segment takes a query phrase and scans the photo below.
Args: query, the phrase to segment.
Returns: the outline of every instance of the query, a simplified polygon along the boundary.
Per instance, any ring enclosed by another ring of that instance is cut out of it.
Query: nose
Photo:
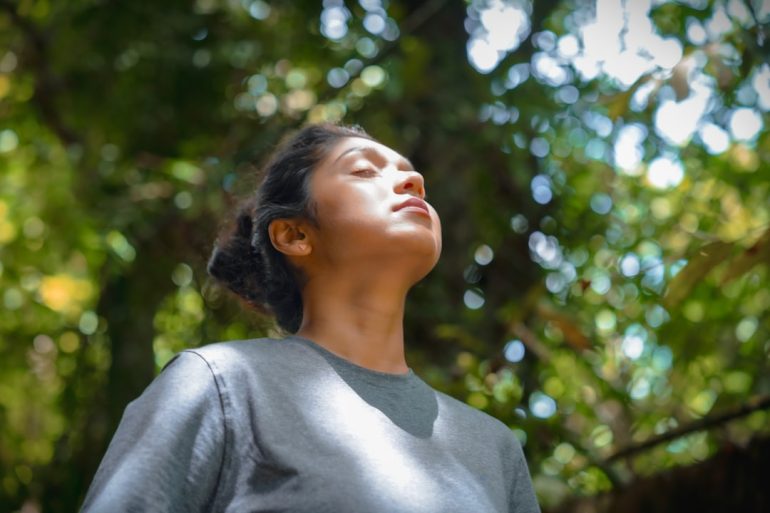
[[[424,180],[421,174],[415,171],[399,171],[399,176],[400,175],[395,187],[395,191],[399,194],[404,194],[404,193],[417,195],[420,199],[424,198],[425,194]]]

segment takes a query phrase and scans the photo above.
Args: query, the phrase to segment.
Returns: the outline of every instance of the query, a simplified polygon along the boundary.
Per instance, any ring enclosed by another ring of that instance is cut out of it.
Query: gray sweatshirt
[[[222,342],[178,353],[138,399],[129,404],[85,499],[82,512],[165,512],[408,513],[535,513],[539,511],[521,446],[511,430],[498,420],[430,387],[411,370],[404,374],[383,373],[359,366],[304,338],[292,336],[283,340],[265,339]]]

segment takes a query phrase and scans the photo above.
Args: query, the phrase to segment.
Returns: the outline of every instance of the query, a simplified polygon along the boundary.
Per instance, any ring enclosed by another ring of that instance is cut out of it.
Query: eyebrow
[[[382,154],[374,148],[365,146],[357,146],[348,149],[341,154],[335,159],[335,163],[343,157],[349,153],[356,151],[367,152],[372,152],[376,153],[380,157],[385,158]],[[401,161],[405,163],[409,166],[412,171],[415,167],[410,160],[402,156]]]

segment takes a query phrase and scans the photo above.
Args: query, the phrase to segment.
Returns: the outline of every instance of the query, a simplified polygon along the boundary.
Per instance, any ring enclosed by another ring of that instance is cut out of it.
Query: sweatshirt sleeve
[[[511,432],[513,468],[513,484],[512,482],[509,504],[509,513],[540,513],[540,509],[532,483],[526,460],[520,443],[517,437]]]
[[[117,430],[90,486],[81,511],[85,513],[92,513],[205,511],[213,500],[224,458],[225,444],[225,421],[222,403],[213,374],[206,361],[197,353],[185,351],[177,355],[139,397],[128,405]]]

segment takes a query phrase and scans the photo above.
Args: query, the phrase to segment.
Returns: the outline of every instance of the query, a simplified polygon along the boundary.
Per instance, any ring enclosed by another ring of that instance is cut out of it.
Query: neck
[[[399,286],[384,280],[378,283],[371,280],[367,282],[342,282],[337,274],[333,279],[315,278],[306,283],[303,289],[303,321],[297,335],[311,340],[353,363],[376,371],[401,374],[409,371],[405,359],[403,329],[404,307],[408,286]]]

